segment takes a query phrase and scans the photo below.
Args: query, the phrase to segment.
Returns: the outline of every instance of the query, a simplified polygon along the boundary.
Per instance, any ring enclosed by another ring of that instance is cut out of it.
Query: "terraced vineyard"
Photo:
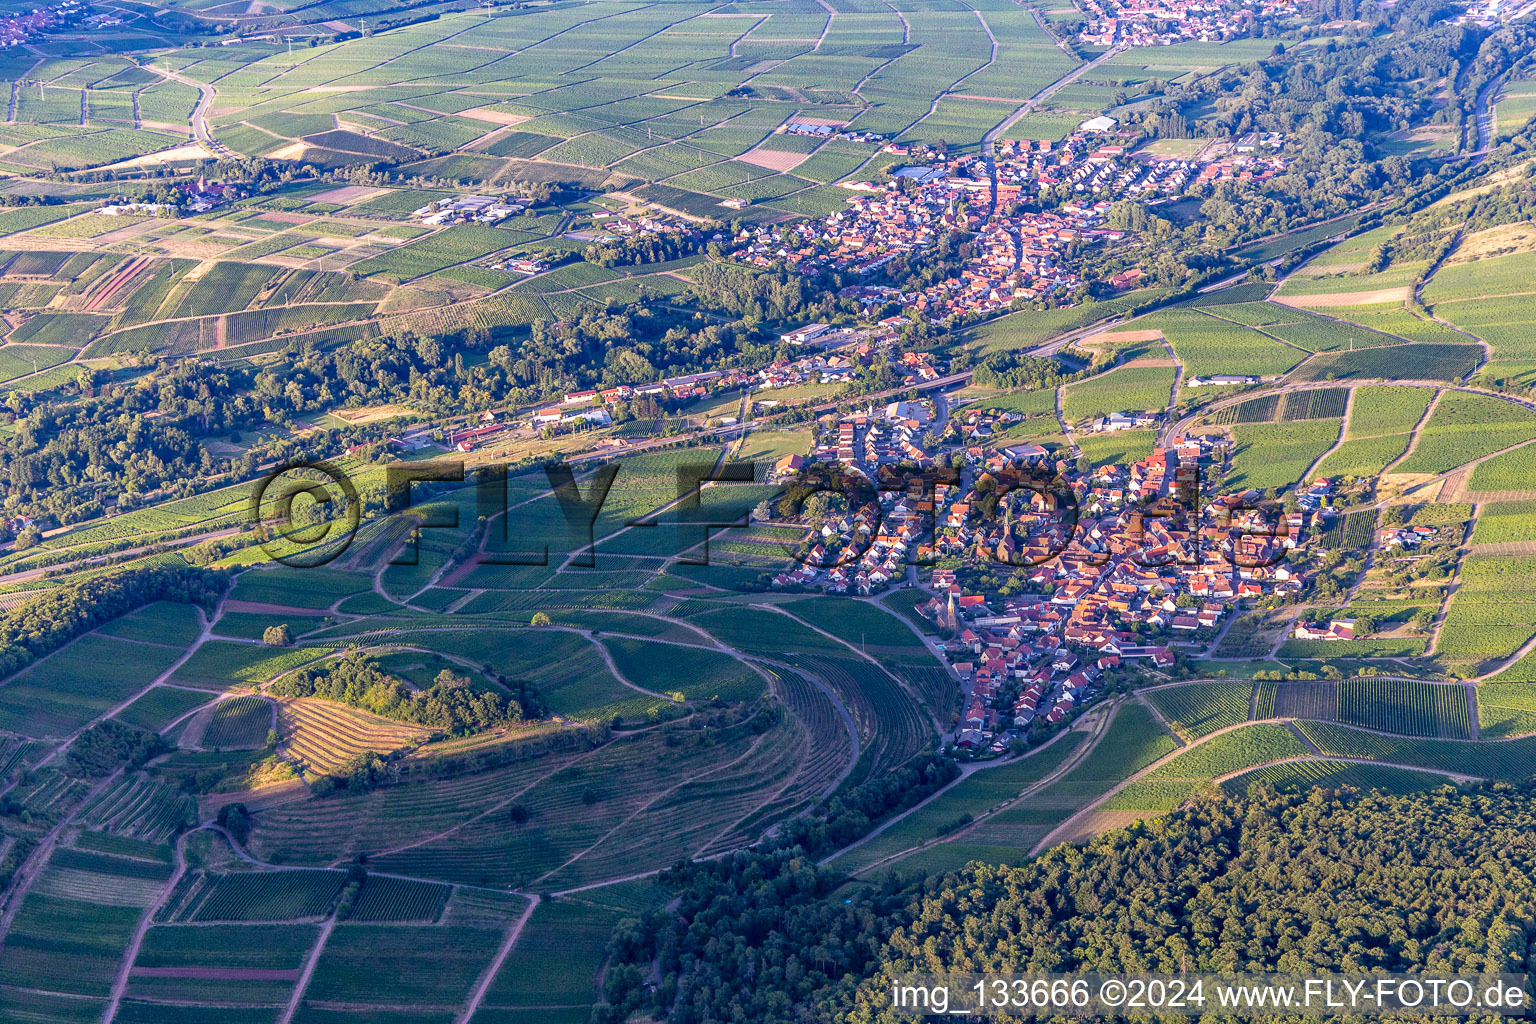
[[[307,771],[324,774],[339,767],[358,754],[366,752],[388,753],[425,739],[427,730],[398,723],[326,701],[311,699],[285,699],[278,704],[278,728],[283,748]]]

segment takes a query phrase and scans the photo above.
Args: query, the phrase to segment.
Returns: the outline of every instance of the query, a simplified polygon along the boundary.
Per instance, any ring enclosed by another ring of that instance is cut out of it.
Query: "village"
[[[1185,194],[1192,188],[1227,180],[1249,183],[1268,181],[1286,169],[1286,160],[1275,152],[1283,146],[1284,136],[1274,133],[1249,133],[1237,139],[1204,147],[1197,158],[1164,158],[1134,148],[1138,134],[1117,128],[1117,119],[1102,115],[1083,122],[1079,129],[1060,142],[1011,140],[1000,143],[997,155],[998,201],[1001,206],[1054,193],[1069,207],[1081,207],[1072,201],[1075,196],[1094,197],[1096,213],[1108,208],[1106,204],[1130,199],[1154,206]]]
[[[1078,37],[1083,45],[1133,47],[1169,45],[1181,42],[1222,42],[1246,35],[1259,18],[1286,14],[1296,9],[1296,0],[1134,0],[1082,0],[1081,7],[1086,15],[1086,26]]]
[[[1139,137],[1136,132],[1116,131],[1117,120],[1102,116],[1088,120],[1063,141],[1002,140],[997,147],[994,182],[986,160],[975,154],[953,157],[927,146],[912,155],[927,161],[895,169],[889,183],[851,182],[843,186],[858,193],[825,218],[786,225],[744,225],[732,239],[731,260],[761,268],[782,264],[807,277],[829,271],[875,280],[896,261],[931,251],[952,234],[969,236],[970,252],[955,275],[911,293],[877,285],[862,286],[876,301],[897,301],[938,323],[952,317],[966,321],[1017,309],[1019,303],[1064,300],[1083,287],[1084,280],[1071,264],[1083,248],[1122,241],[1129,233],[1105,223],[1112,205],[1125,200],[1157,205],[1220,181],[1263,182],[1286,170],[1282,136],[1251,134],[1235,141],[1204,147],[1198,157],[1171,159],[1131,150]],[[1136,287],[1142,274],[1132,269],[1105,282],[1115,290]],[[1022,209],[1026,205],[1051,207],[1043,210]]]
[[[1098,211],[983,217],[991,190],[983,163],[968,161],[943,175],[899,175],[884,187],[860,182],[863,193],[848,200],[848,207],[818,221],[746,227],[734,238],[733,260],[764,268],[780,262],[808,277],[830,270],[869,278],[902,257],[926,253],[938,247],[941,240],[954,233],[972,235],[972,254],[957,275],[914,293],[898,293],[891,297],[937,321],[955,313],[968,318],[1006,310],[1016,301],[1068,294],[1082,284],[1079,276],[1061,265],[1060,251],[1066,243],[1122,235],[1093,227]]]
[[[0,46],[15,47],[39,40],[46,32],[59,30],[81,20],[89,9],[87,5],[76,0],[33,9],[24,13],[19,10],[0,20]],[[99,27],[106,23],[108,15],[94,14],[85,19],[89,27]]]
[[[881,468],[897,463],[914,475],[907,491],[879,491],[878,500],[823,521],[796,568],[772,579],[773,588],[867,595],[915,582],[913,563],[932,566],[929,598],[915,607],[943,636],[936,650],[950,665],[967,697],[955,744],[980,755],[1001,753],[1040,722],[1055,726],[1097,695],[1111,672],[1133,663],[1161,672],[1215,644],[1232,615],[1242,608],[1302,598],[1306,579],[1286,559],[1333,521],[1331,480],[1315,480],[1292,511],[1260,506],[1262,496],[1254,491],[1216,498],[1193,513],[1192,488],[1225,461],[1229,441],[1221,436],[1176,437],[1129,466],[1081,467],[1029,442],[990,449],[985,443],[1009,427],[1020,414],[971,410],[944,426],[936,423],[936,399],[871,406],[844,417],[822,431],[809,457],[788,456],[775,467],[774,479],[788,478],[818,464],[837,463],[879,481]],[[1315,639],[1351,638],[1351,624],[1344,621],[1306,635]],[[1393,536],[1381,544],[1415,542]]]

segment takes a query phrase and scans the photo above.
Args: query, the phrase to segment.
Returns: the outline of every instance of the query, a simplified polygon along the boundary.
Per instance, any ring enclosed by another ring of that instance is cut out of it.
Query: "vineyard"
[[[191,797],[140,773],[133,773],[126,776],[81,809],[78,816],[81,823],[116,835],[160,843],[169,841],[184,828],[197,821],[196,803]]]
[[[422,727],[392,721],[352,708],[319,699],[299,698],[282,700],[278,704],[278,729],[284,750],[308,771],[323,774],[331,772],[358,754],[370,751],[385,754],[422,740],[428,735]]]
[[[239,749],[259,747],[266,743],[268,733],[273,727],[273,703],[264,697],[245,696],[221,702],[213,708],[210,720],[203,734],[201,746],[214,749]]]
[[[246,872],[223,874],[199,872],[189,875],[155,918],[162,922],[240,922],[283,921],[321,917],[330,912],[346,881],[345,873],[340,871],[286,871],[282,872]]]
[[[1258,488],[1285,487],[1296,483],[1315,460],[1337,441],[1340,428],[1337,421],[1308,420],[1270,424],[1246,424],[1232,428],[1234,440],[1231,467],[1224,482],[1228,490],[1240,487]]]
[[[369,876],[362,885],[350,909],[348,920],[362,922],[436,922],[447,906],[452,891],[448,886],[383,876]]]
[[[1451,599],[1434,652],[1447,662],[1486,663],[1510,657],[1536,632],[1536,569],[1524,557],[1472,554],[1464,558],[1460,572],[1460,585]]]
[[[1377,520],[1376,510],[1361,510],[1334,517],[1332,521],[1322,533],[1319,540],[1323,547],[1330,550],[1343,549],[1361,549],[1369,546],[1373,538]]]
[[[1287,726],[1268,723],[1256,723],[1213,738],[1190,748],[1150,773],[1151,778],[1201,780],[1214,778],[1265,762],[1308,755],[1308,749]]]
[[[1311,682],[1281,682],[1276,685],[1275,714],[1279,717],[1331,721],[1336,720],[1338,712],[1337,684],[1326,681]]]
[[[1441,684],[1367,678],[1346,679],[1338,684],[1338,721],[1363,727],[1416,736],[1469,739],[1471,735],[1467,689],[1459,684]]]
[[[1262,784],[1281,791],[1304,792],[1313,788],[1334,789],[1348,787],[1363,791],[1380,790],[1391,793],[1406,793],[1437,788],[1447,783],[1444,776],[1396,768],[1384,765],[1372,765],[1313,758],[1260,768],[1227,780],[1221,784],[1223,791],[1235,796],[1243,795],[1251,785]]]
[[[1474,460],[1536,437],[1536,419],[1529,410],[1496,398],[1462,392],[1445,392],[1421,431],[1413,453],[1392,469],[1394,473],[1443,473]]]
[[[1520,682],[1486,682],[1475,689],[1480,736],[1488,738],[1510,737],[1536,733],[1536,685]]]
[[[1326,388],[1291,392],[1285,394],[1283,405],[1276,418],[1283,422],[1323,419],[1331,420],[1342,418],[1349,396],[1349,388]]]
[[[174,720],[208,701],[212,695],[205,692],[167,686],[153,686],[126,708],[116,714],[116,718],[131,725],[152,731],[158,731]]]
[[[1011,799],[1055,770],[1080,748],[1086,737],[1083,733],[1070,733],[1051,745],[1014,761],[973,773],[862,845],[833,861],[832,867],[855,874],[881,860],[945,835],[980,815]]]
[[[1367,732],[1335,724],[1309,722],[1299,725],[1303,732],[1324,754],[1441,770],[1468,776],[1516,781],[1527,779],[1536,772],[1536,739],[1526,738],[1484,743],[1392,736]]]
[[[1489,502],[1480,508],[1471,539],[1472,544],[1528,543],[1536,540],[1536,502],[1524,501],[1508,502]]]
[[[1148,690],[1144,694],[1181,738],[1188,742],[1227,726],[1248,720],[1253,689],[1250,683],[1227,683],[1207,682]]]

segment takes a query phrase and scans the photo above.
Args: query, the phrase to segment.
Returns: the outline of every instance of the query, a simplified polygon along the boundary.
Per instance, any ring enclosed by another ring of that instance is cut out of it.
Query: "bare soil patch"
[[[1291,296],[1279,295],[1275,297],[1275,301],[1298,308],[1330,307],[1339,306],[1361,306],[1404,301],[1411,295],[1411,286],[1397,287],[1365,291]]]
[[[360,202],[384,194],[390,190],[366,186],[348,185],[332,189],[315,195],[311,197],[311,202],[332,203],[351,203]]]
[[[502,125],[516,125],[531,120],[529,116],[486,108],[472,108],[459,112],[460,116]]]
[[[738,160],[767,169],[781,172],[788,172],[806,160],[809,155],[795,152],[755,149],[737,158]]]

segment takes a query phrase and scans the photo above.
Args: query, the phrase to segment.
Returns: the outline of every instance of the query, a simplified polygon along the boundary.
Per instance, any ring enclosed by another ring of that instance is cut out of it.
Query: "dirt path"
[[[537,894],[524,894],[530,903],[516,922],[511,925],[495,955],[482,974],[464,1008],[455,1018],[455,1024],[468,1024],[478,1009],[495,977],[542,899]]]
[[[1081,454],[1071,428],[1064,417],[1064,397],[1065,385],[1057,388],[1054,393],[1054,411],[1059,427],[1071,450],[1074,455]]]
[[[1446,390],[1442,389],[1436,391],[1419,422],[1414,427],[1410,434],[1409,442],[1403,454],[1383,468],[1380,477],[1384,477],[1390,473],[1394,467],[1410,458],[1416,449],[1424,427],[1433,416]]]
[[[1172,360],[1175,373],[1168,405],[1169,416],[1171,417],[1178,405],[1181,392],[1184,371],[1183,366],[1171,344],[1166,337],[1161,337],[1161,342],[1168,356]]]
[[[643,694],[672,703],[676,703],[672,697],[650,690],[635,683],[622,674],[616,664],[608,647],[592,635],[591,630],[577,630],[596,647],[605,664],[618,682]]]
[[[174,845],[175,861],[175,870],[152,904],[144,910],[129,944],[119,964],[118,972],[113,983],[107,1007],[102,1017],[103,1022],[110,1022],[115,1018],[119,1004],[125,992],[133,965],[136,959],[147,931],[152,924],[154,916],[173,892],[187,869],[183,841],[189,833],[183,833]]]
[[[207,123],[206,114],[216,98],[216,91],[211,84],[200,82],[175,72],[160,68],[151,64],[142,64],[143,68],[168,80],[197,89],[199,93],[199,100],[188,120],[193,132],[194,137],[217,155],[227,157],[231,155],[229,150],[220,143],[212,136]]]
[[[307,957],[303,970],[284,1011],[275,1024],[291,1024],[291,1023],[314,972],[321,954],[336,923],[336,917],[334,910],[323,924],[314,946]]]
[[[1465,232],[1464,227],[1459,229],[1452,242],[1438,258],[1435,263],[1415,285],[1412,294],[1412,302],[1417,306],[1409,305],[1410,311],[1421,312],[1431,320],[1477,343],[1482,348],[1482,358],[1469,377],[1480,369],[1490,360],[1493,352],[1492,346],[1482,337],[1464,329],[1438,315],[1431,306],[1424,303],[1422,296],[1423,290],[1432,280],[1449,256],[1459,247]]]
[[[1317,472],[1330,456],[1335,452],[1346,442],[1357,389],[1352,387],[1347,390],[1346,406],[1340,421],[1340,430],[1335,442],[1316,459],[1299,478],[1299,483],[1304,486],[1307,481],[1314,479]]]

